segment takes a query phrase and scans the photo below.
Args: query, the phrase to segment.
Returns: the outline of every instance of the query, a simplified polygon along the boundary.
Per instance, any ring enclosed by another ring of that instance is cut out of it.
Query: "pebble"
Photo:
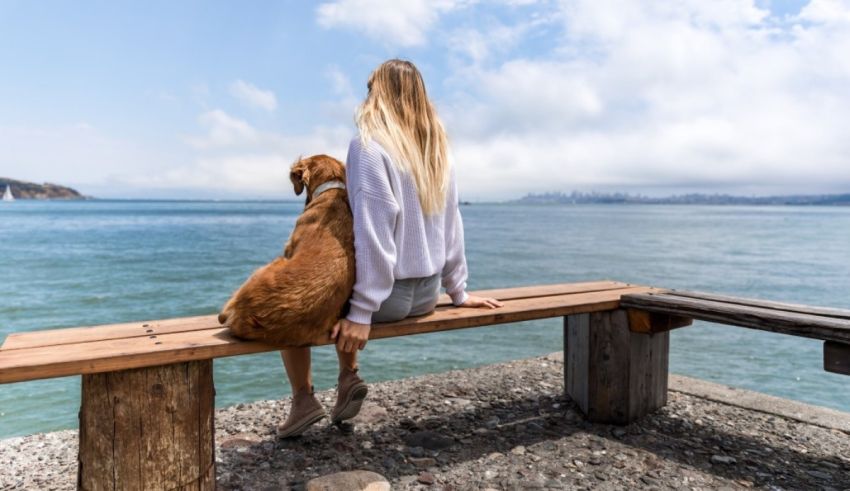
[[[374,472],[363,470],[356,470],[331,474],[312,479],[307,482],[305,487],[306,491],[390,491],[390,484],[385,477]]]
[[[404,442],[410,447],[422,447],[423,449],[434,450],[438,450],[446,448],[450,446],[454,443],[454,439],[429,431],[420,431],[408,435],[404,437]]]
[[[434,475],[429,472],[423,472],[418,475],[417,480],[419,483],[427,485],[432,485],[435,483],[435,479]]]
[[[711,462],[715,464],[719,464],[728,465],[736,464],[737,460],[734,457],[722,455],[713,455],[711,458]]]
[[[420,458],[412,457],[408,460],[417,467],[422,468],[426,468],[431,467],[436,465],[436,459],[429,457],[424,457]]]

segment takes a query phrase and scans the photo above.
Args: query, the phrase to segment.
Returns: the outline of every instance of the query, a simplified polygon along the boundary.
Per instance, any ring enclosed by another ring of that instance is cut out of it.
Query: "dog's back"
[[[296,223],[283,255],[256,271],[226,304],[219,316],[220,323],[228,325],[236,336],[292,347],[309,345],[327,339],[334,324],[342,316],[355,281],[353,225],[346,190],[336,188],[328,189],[315,199],[311,196],[318,186],[331,180],[344,181],[344,166],[338,161],[324,155],[301,160],[293,166],[291,175],[297,195],[304,185],[308,189],[307,205]]]

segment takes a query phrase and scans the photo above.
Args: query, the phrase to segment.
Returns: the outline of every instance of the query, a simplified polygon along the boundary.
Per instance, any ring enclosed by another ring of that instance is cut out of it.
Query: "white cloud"
[[[396,1],[374,0],[339,0],[322,4],[317,9],[317,22],[324,28],[342,27],[362,32],[374,39],[388,45],[415,46],[426,44],[428,30],[437,22],[441,14],[464,6],[472,2],[461,0],[412,0]]]
[[[277,98],[273,91],[261,89],[250,83],[241,80],[237,80],[230,85],[230,94],[244,104],[250,107],[258,108],[270,112],[274,111],[277,107]]]
[[[85,194],[101,195],[98,191],[104,190],[116,177],[125,173],[155,172],[158,165],[166,166],[172,161],[170,155],[159,155],[149,146],[117,138],[100,129],[84,122],[74,124],[50,127],[0,126],[0,146],[3,150],[0,156],[0,176],[35,182],[49,182],[76,187]]]
[[[220,109],[216,109],[201,114],[198,118],[199,124],[208,132],[203,136],[199,137],[195,136],[186,138],[187,142],[196,148],[201,149],[253,144],[260,140],[262,135],[247,122],[232,116]]]
[[[836,27],[850,11],[845,3],[816,0],[802,10],[799,18],[777,19],[745,0],[675,2],[580,0],[562,3],[563,35],[553,49],[530,58],[505,59],[486,69],[474,63],[456,70],[456,93],[440,106],[452,136],[462,187],[471,197],[512,197],[528,191],[584,189],[652,190],[663,193],[696,190],[763,193],[782,192],[845,192],[850,185],[850,141],[846,134],[850,117],[850,29]]]
[[[122,183],[131,187],[181,191],[192,190],[205,193],[215,192],[217,196],[240,196],[290,198],[294,196],[288,174],[291,164],[300,156],[324,153],[344,161],[348,142],[352,136],[352,129],[346,125],[330,126],[318,126],[300,133],[286,133],[260,130],[247,121],[235,117],[220,109],[201,113],[197,121],[205,134],[198,136],[191,136],[184,139],[196,153],[184,163],[173,165],[161,172],[127,175],[122,178]]]

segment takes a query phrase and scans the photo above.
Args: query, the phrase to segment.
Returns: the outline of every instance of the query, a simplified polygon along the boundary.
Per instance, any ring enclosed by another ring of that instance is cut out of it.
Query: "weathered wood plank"
[[[824,343],[824,371],[846,375],[850,375],[850,344],[845,344],[828,341]]]
[[[153,336],[0,351],[0,383],[5,383],[71,375],[103,372],[213,358],[278,350],[285,347],[239,340],[233,337],[227,328],[218,328]],[[482,309],[442,307],[432,314],[391,323],[374,324],[369,339],[376,339],[498,324],[616,309],[623,294],[655,291],[647,286],[622,289],[505,301],[503,307],[498,309]]]
[[[590,328],[588,392],[588,401],[587,416],[590,421],[617,424],[627,424],[629,420],[629,406],[630,360],[629,351],[631,347],[627,316],[624,310],[617,310],[612,312],[595,312],[590,314]]]
[[[693,322],[691,318],[681,316],[664,314],[635,309],[627,309],[629,323],[629,327],[632,332],[646,333],[648,334],[669,331],[678,328],[690,326]]]
[[[65,344],[73,344],[125,338],[167,334],[216,328],[220,327],[215,315],[207,315],[174,319],[145,321],[107,325],[56,329],[9,334],[3,344],[0,350],[20,349]],[[627,288],[628,284],[612,281],[598,281],[575,283],[528,286],[524,287],[483,290],[471,293],[481,296],[493,297],[502,300],[512,300],[557,295],[594,292]],[[445,294],[440,297],[438,307],[451,306],[451,299]]]
[[[636,333],[632,332],[629,341],[631,345],[628,352],[629,366],[628,421],[633,421],[665,405],[667,401],[668,371],[669,332],[647,333]]]
[[[588,374],[589,338],[590,334],[589,330],[590,314],[577,314],[564,317],[564,335],[565,345],[564,356],[565,378],[565,389],[567,394],[579,407],[586,414],[588,407],[588,388],[587,384]]]
[[[211,359],[146,368],[83,376],[78,475],[78,489],[119,489],[136,490],[153,489],[214,490],[213,402]]]
[[[675,296],[679,296],[749,306],[766,308],[783,311],[831,317],[850,320],[850,310],[846,309],[813,306],[748,298],[737,297],[711,293],[698,292],[683,290],[669,290],[664,294]]]
[[[787,311],[678,296],[663,293],[659,294],[625,294],[621,301],[621,307],[681,316],[708,321],[816,339],[840,342],[850,344],[850,321],[836,318]]]

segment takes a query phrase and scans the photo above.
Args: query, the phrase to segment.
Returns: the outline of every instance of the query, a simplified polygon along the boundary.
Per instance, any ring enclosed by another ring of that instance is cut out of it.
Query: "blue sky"
[[[746,194],[838,192],[850,190],[850,90],[850,4],[847,0],[771,1],[734,0],[663,2],[650,1],[416,0],[401,2],[346,0],[322,2],[37,2],[0,0],[0,176],[68,184],[99,197],[292,198],[287,166],[299,155],[323,152],[342,158],[353,132],[352,113],[365,92],[365,80],[376,65],[389,57],[407,57],[419,66],[448,129],[457,165],[461,191],[466,199],[504,199],[547,190],[615,190],[660,194],[694,191]]]

